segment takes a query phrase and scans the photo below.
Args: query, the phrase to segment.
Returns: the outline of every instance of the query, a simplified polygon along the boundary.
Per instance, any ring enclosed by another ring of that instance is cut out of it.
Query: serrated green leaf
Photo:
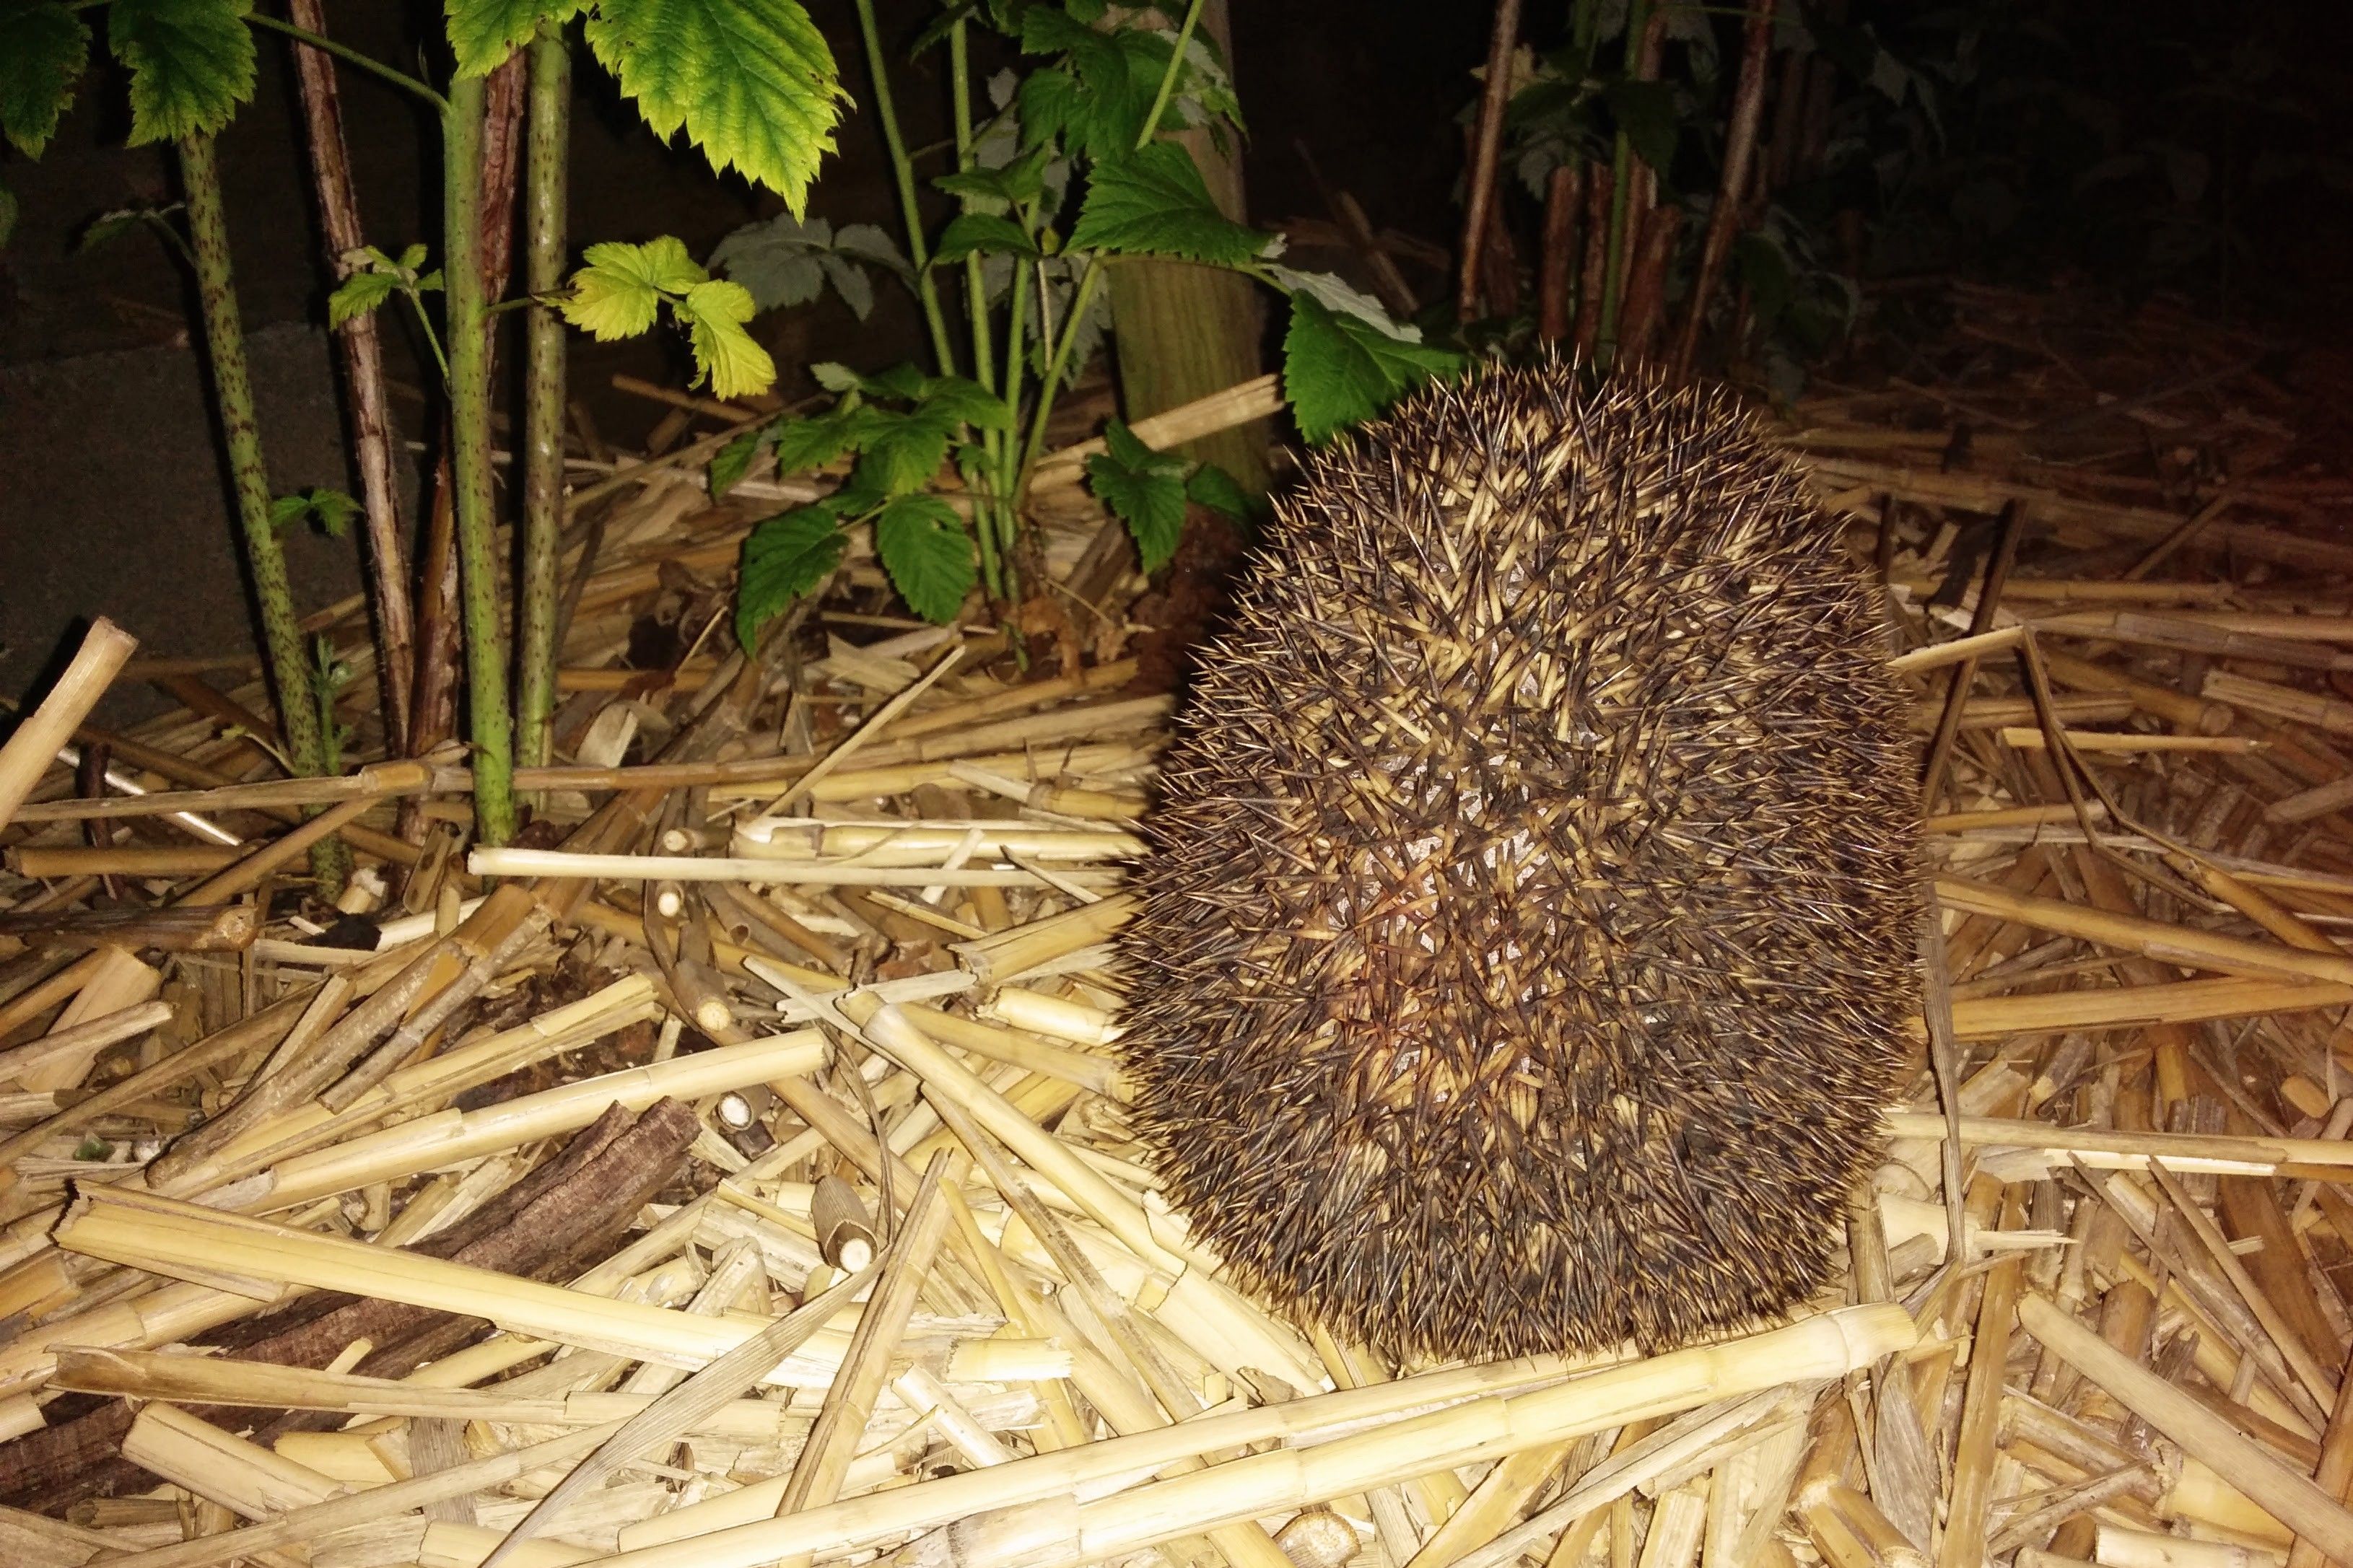
[[[1044,167],[1050,160],[1050,148],[1032,147],[998,167],[979,166],[942,176],[933,182],[938,189],[970,199],[998,204],[984,210],[1000,214],[1013,205],[1037,199],[1044,193]]]
[[[7,41],[0,50],[0,134],[27,156],[38,159],[73,97],[75,86],[87,68],[90,29],[64,5],[53,0],[0,0],[0,37]]]
[[[922,395],[924,405],[956,420],[982,429],[1009,429],[1012,420],[1002,397],[965,377],[949,375],[926,379]]]
[[[855,440],[861,456],[854,473],[857,482],[890,497],[902,497],[920,490],[931,483],[946,457],[956,420],[935,408],[922,406],[902,414],[867,406],[861,410],[862,421]]]
[[[1186,481],[1185,491],[1188,500],[1236,520],[1247,521],[1256,514],[1258,508],[1229,472],[1215,463],[1205,462],[1198,465]]]
[[[764,520],[746,536],[742,551],[735,625],[738,645],[747,650],[754,647],[760,628],[797,599],[818,589],[839,565],[846,542],[840,531],[837,508],[829,500]]]
[[[714,501],[722,500],[743,478],[762,450],[774,447],[780,421],[772,420],[754,425],[733,438],[715,453],[707,467],[706,479],[709,493]]]
[[[218,132],[252,94],[255,81],[255,46],[245,18],[250,0],[113,0],[108,17],[111,52],[131,70],[132,146]]]
[[[1319,444],[1339,431],[1370,418],[1403,393],[1430,376],[1459,369],[1462,359],[1451,352],[1392,338],[1355,316],[1333,312],[1310,293],[1293,293],[1292,317],[1285,339],[1284,390],[1303,436]]]
[[[902,600],[922,617],[937,625],[953,621],[976,578],[971,539],[953,508],[937,496],[909,493],[887,502],[874,521],[876,549]]]
[[[850,450],[858,433],[855,422],[856,411],[837,411],[818,417],[788,419],[775,427],[774,446],[776,472],[781,476],[811,470]]]
[[[823,155],[832,151],[843,90],[826,39],[797,0],[600,0],[586,31],[591,47],[657,134],[667,137],[682,128],[719,173],[733,169],[780,195],[796,216],[804,212],[807,192]]]
[[[638,335],[652,327],[663,293],[682,294],[708,278],[688,255],[681,242],[667,235],[642,246],[612,241],[588,247],[584,255],[586,265],[573,275],[571,297],[559,307],[567,321],[606,342]]]
[[[1018,223],[1008,217],[975,212],[963,214],[951,220],[942,235],[933,259],[935,264],[954,263],[971,254],[983,252],[1006,254],[1034,259],[1041,254],[1037,245]]]
[[[1189,153],[1176,142],[1154,142],[1124,156],[1095,163],[1081,216],[1067,243],[1073,249],[1166,256],[1229,267],[1250,263],[1265,250],[1269,236],[1227,218],[1218,210]]]
[[[445,0],[446,32],[456,58],[457,75],[463,77],[487,76],[532,37],[543,19],[564,24],[583,9],[578,0]]]
[[[271,500],[269,515],[273,527],[281,530],[307,521],[315,521],[324,533],[338,540],[346,536],[351,521],[361,513],[359,503],[348,494],[331,488],[316,487]]]
[[[367,315],[382,306],[397,289],[400,280],[396,274],[370,271],[354,273],[331,293],[327,300],[330,326],[337,328],[356,317]]]
[[[1155,571],[1174,555],[1185,517],[1187,496],[1182,460],[1155,453],[1115,419],[1105,427],[1107,452],[1089,456],[1085,465],[1092,492],[1128,526],[1145,572]]]
[[[809,374],[825,389],[840,395],[862,388],[864,379],[847,366],[837,362],[816,362],[807,367]]]
[[[713,395],[723,399],[765,393],[776,380],[774,359],[743,327],[756,311],[750,292],[741,285],[729,280],[709,280],[694,285],[672,308],[689,324],[691,347],[701,374],[708,377]]]
[[[902,362],[861,381],[862,389],[871,395],[887,396],[913,401],[923,397],[929,381],[913,363]]]

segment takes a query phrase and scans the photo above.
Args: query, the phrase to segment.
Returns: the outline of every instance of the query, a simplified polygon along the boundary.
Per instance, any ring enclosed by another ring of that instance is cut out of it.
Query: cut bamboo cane
[[[2353,1513],[2306,1478],[2282,1465],[2201,1405],[2105,1342],[2043,1296],[2031,1294],[2020,1300],[2019,1317],[2028,1332],[2189,1453],[2224,1475],[2262,1507],[2333,1558],[2353,1557]]]
[[[663,880],[738,882],[755,885],[1003,888],[1053,886],[1048,879],[1031,870],[935,867],[878,867],[838,860],[806,861],[663,856],[589,854],[478,846],[469,854],[468,869],[480,876],[636,881]],[[1072,868],[1057,874],[1086,887],[1115,886],[1118,873]]]
[[[2337,950],[2322,952],[2225,936],[2131,915],[2117,914],[2066,901],[2022,895],[1981,883],[1947,876],[1934,879],[1938,900],[1947,907],[2000,918],[2056,933],[2078,937],[2175,964],[2257,976],[2293,977],[2353,985],[2353,957]]]
[[[2076,752],[2095,754],[2172,752],[2252,754],[2263,751],[2268,743],[2257,738],[2228,735],[2147,734],[2071,730],[2063,731],[2063,742]],[[2048,746],[2048,737],[2040,728],[2001,727],[1995,731],[2005,745],[2020,750],[2042,751]]]
[[[30,715],[22,720],[0,751],[0,826],[15,821],[19,809],[91,709],[95,707],[139,643],[102,616],[92,623],[71,662]]]
[[[879,1537],[965,1520],[977,1510],[1023,1513],[1041,1555],[1020,1560],[1061,1565],[1112,1557],[1208,1525],[1277,1513],[1447,1468],[1487,1461],[1521,1449],[1793,1381],[1838,1376],[1916,1342],[1917,1329],[1899,1307],[1849,1308],[1752,1337],[1674,1352],[1599,1373],[1535,1394],[1479,1401],[1305,1448],[1282,1448],[1081,1504],[1066,1481],[1044,1479],[1056,1468],[1033,1458],[797,1515],[621,1552],[611,1568],[751,1568],[796,1552],[850,1548]],[[971,1568],[996,1568],[1007,1560],[990,1552],[970,1560]],[[1150,1439],[1117,1439],[1092,1446],[1100,1452]]]
[[[0,1052],[0,1083],[20,1078],[61,1056],[83,1057],[163,1026],[174,1016],[174,1008],[167,1002],[149,1001],[55,1031],[26,1044]]]

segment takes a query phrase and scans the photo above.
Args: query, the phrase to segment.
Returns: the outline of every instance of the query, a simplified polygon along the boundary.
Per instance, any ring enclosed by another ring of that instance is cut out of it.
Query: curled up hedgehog
[[[1429,392],[1316,459],[1271,528],[1224,637],[1201,654],[1185,726],[1166,762],[1127,941],[1135,1120],[1177,1206],[1242,1284],[1300,1315],[1397,1355],[1503,1355],[1635,1342],[1659,1349],[1778,1313],[1823,1282],[1851,1188],[1873,1159],[1915,1002],[1916,769],[1873,589],[1790,467],[1728,395],[1623,376],[1591,386],[1557,363]]]

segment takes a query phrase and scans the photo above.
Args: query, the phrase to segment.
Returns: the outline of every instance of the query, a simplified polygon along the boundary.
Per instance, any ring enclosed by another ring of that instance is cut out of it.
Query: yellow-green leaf
[[[781,195],[796,216],[802,214],[808,186],[824,154],[830,152],[843,93],[827,41],[797,0],[599,0],[585,32],[591,47],[658,134],[667,137],[682,128],[720,173],[734,169]]]
[[[765,392],[775,383],[776,370],[771,355],[744,330],[756,309],[748,290],[733,281],[718,280],[697,283],[674,308],[690,325],[691,344],[699,370],[709,378],[713,395],[723,399]]]
[[[128,142],[136,145],[216,132],[254,92],[255,47],[245,18],[250,0],[113,0],[109,15],[109,44],[115,57],[131,70],[130,97],[133,122]]]

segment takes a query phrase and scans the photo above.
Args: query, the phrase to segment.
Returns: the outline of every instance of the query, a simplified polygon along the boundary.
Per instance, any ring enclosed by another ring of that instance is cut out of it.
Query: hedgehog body
[[[1878,599],[1793,471],[1728,395],[1621,378],[1589,390],[1562,365],[1499,372],[1419,397],[1311,464],[1238,595],[1232,627],[1200,656],[1187,723],[1167,759],[1127,942],[1135,1121],[1178,1207],[1240,1282],[1299,1315],[1397,1354],[1494,1355],[1617,1344],[1670,1345],[1777,1313],[1820,1285],[1850,1189],[1872,1161],[1915,996],[1915,806],[1902,698],[1886,670]]]

